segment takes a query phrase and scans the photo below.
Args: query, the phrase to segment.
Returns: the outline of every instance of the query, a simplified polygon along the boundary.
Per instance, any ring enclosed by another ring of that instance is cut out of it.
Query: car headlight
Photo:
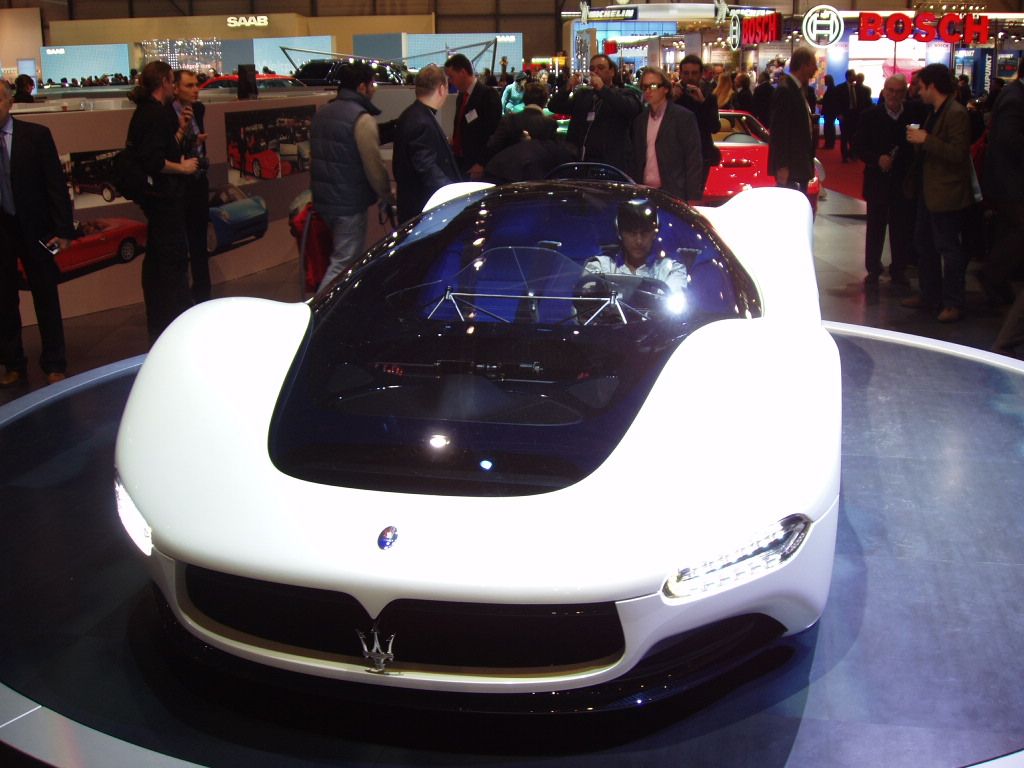
[[[811,520],[800,514],[787,517],[741,546],[712,560],[681,569],[667,579],[663,587],[663,593],[669,598],[686,599],[704,596],[718,590],[725,589],[761,576],[784,563],[798,551],[811,526]]]
[[[128,535],[144,555],[150,556],[152,552],[152,531],[118,477],[115,477],[114,488],[119,517],[124,528]]]

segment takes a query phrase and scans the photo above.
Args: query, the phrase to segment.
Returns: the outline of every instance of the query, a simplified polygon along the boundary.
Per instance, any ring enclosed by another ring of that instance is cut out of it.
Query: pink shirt
[[[643,184],[655,188],[661,188],[660,172],[656,152],[656,141],[667,106],[667,100],[662,106],[660,112],[656,113],[652,107],[649,112],[649,118],[647,122],[646,147],[646,157],[644,171]]]

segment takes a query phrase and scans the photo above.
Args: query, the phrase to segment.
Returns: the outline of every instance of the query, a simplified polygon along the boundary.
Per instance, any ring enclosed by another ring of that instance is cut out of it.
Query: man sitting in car
[[[612,255],[598,255],[590,258],[584,266],[587,273],[633,275],[659,280],[667,285],[671,293],[679,293],[685,289],[689,281],[687,270],[684,264],[670,257],[662,250],[658,241],[659,222],[657,209],[647,198],[639,198],[620,204],[616,219],[616,225],[620,246]]]

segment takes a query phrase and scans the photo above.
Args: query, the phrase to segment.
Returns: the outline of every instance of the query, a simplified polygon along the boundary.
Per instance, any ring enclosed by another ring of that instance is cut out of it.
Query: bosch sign
[[[989,20],[987,16],[948,14],[938,17],[932,12],[923,12],[914,17],[901,13],[895,13],[885,17],[877,13],[861,13],[859,17],[859,40],[874,41],[884,37],[897,42],[913,37],[918,42],[930,42],[937,39],[949,43],[986,43],[990,40]]]
[[[766,42],[778,41],[782,39],[782,17],[780,13],[773,13],[760,16],[744,17],[742,21],[742,45],[751,46]]]
[[[226,20],[227,26],[231,28],[242,27],[265,27],[269,26],[269,17],[265,15],[253,15],[249,16],[229,16]]]

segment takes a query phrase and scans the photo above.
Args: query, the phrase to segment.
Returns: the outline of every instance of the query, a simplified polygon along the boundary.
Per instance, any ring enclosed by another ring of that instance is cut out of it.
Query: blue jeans
[[[965,285],[967,258],[961,241],[965,210],[937,212],[933,213],[926,208],[922,195],[918,199],[914,235],[914,243],[917,251],[920,288],[923,303],[934,307],[963,308],[965,299]]]
[[[367,211],[351,215],[338,217],[330,221],[333,246],[327,270],[317,289],[318,292],[322,290],[338,275],[345,271],[356,258],[364,252],[368,218]]]

